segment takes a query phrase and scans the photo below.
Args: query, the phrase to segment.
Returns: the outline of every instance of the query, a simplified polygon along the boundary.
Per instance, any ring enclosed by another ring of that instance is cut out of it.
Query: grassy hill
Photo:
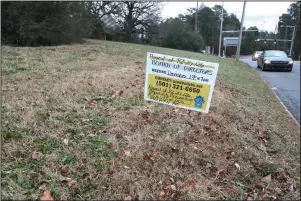
[[[300,199],[300,128],[286,112],[270,89],[253,70],[241,62],[198,53],[148,46],[114,42],[89,40],[83,44],[49,47],[2,47],[2,70],[3,88],[9,91],[3,98],[2,114],[1,153],[2,193],[3,199],[38,199],[47,188],[55,199],[123,199],[127,196],[137,199],[273,199]],[[143,100],[146,55],[147,51],[214,62],[218,62],[220,66],[209,115],[176,108]]]

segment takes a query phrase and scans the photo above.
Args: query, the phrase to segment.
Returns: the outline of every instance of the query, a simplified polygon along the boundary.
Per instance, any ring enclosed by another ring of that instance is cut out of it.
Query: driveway
[[[240,60],[245,62],[249,64],[270,86],[276,93],[281,100],[287,108],[292,114],[300,124],[300,61],[295,61],[294,63],[292,72],[284,72],[264,71],[264,72],[257,68],[257,62],[251,60],[251,56],[242,56],[241,55]]]

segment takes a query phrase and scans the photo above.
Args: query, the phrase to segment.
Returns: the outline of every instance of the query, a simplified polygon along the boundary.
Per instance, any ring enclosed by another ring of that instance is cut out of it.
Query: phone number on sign
[[[157,81],[156,84],[157,86],[168,87],[166,88],[171,88],[179,90],[183,90],[188,92],[199,93],[200,91],[200,89],[192,87],[187,87],[189,86],[183,87],[183,85],[176,84],[172,84],[167,82],[159,81]]]

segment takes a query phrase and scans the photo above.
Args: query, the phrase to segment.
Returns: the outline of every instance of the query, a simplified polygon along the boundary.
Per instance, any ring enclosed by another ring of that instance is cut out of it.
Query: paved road
[[[243,56],[239,59],[249,64],[273,89],[284,104],[300,124],[300,61],[298,61],[294,62],[294,64],[292,72],[284,72],[264,71],[264,72],[257,68],[257,62],[251,60],[251,56]]]

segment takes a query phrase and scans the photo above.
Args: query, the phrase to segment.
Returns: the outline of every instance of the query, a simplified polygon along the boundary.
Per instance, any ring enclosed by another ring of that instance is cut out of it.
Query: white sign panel
[[[146,74],[145,83],[144,99],[147,100],[161,103],[183,108],[207,113],[209,110],[213,92],[218,70],[219,64],[210,62],[202,61],[159,54],[147,52]]]

